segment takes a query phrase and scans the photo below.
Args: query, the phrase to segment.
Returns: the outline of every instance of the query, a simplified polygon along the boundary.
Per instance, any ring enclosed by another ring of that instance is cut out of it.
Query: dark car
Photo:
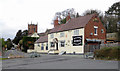
[[[40,57],[40,54],[36,52],[32,52],[30,53],[29,54],[30,58],[39,57]]]

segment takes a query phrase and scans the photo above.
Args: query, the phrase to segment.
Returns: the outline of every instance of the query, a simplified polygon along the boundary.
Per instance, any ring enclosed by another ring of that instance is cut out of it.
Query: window
[[[52,34],[51,33],[50,38],[54,38],[54,34]]]
[[[60,37],[64,37],[64,33],[62,31],[60,34]]]
[[[98,27],[96,26],[94,26],[94,35],[97,35],[97,31]]]
[[[65,41],[60,41],[60,47],[65,47]]]
[[[44,46],[42,42],[41,49],[42,50],[44,50]]]
[[[79,35],[79,30],[77,29],[78,30],[74,30],[74,35]]]
[[[104,31],[105,30],[101,29],[101,33],[104,33]]]
[[[40,47],[39,43],[38,42],[38,47]]]
[[[30,32],[30,27],[29,30]]]
[[[54,42],[50,42],[50,46],[52,47],[56,47],[55,46]]]
[[[34,31],[35,33],[35,29],[34,27]]]
[[[46,50],[48,50],[48,43],[46,43]]]

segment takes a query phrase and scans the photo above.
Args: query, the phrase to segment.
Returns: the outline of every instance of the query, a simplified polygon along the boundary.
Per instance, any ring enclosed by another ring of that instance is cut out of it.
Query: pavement
[[[0,71],[2,70],[2,60],[0,60]]]
[[[88,59],[84,59],[82,55],[61,55],[63,56],[57,55],[52,55],[42,54],[41,57],[35,58],[21,58],[11,59],[3,60],[2,63],[2,68],[5,69],[118,69],[118,61],[110,61],[100,60]]]

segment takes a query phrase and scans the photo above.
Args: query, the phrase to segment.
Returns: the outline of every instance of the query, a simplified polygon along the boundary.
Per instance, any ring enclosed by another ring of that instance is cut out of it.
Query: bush
[[[103,59],[111,59],[109,60],[114,59],[120,60],[119,56],[120,58],[120,47],[106,47],[99,50],[96,50],[95,53],[94,53],[96,58]]]
[[[23,48],[23,50],[21,51],[27,52],[27,49],[31,49],[29,48],[33,49],[34,47],[34,42],[40,38],[30,37],[23,37],[22,41],[23,43],[22,42]]]

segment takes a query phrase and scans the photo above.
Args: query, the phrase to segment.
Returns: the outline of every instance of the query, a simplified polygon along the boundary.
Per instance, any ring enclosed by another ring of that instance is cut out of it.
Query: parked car
[[[30,53],[29,54],[30,58],[39,57],[40,57],[40,54],[36,52],[32,52]]]
[[[88,52],[84,54],[84,58],[89,59],[87,58],[92,58],[93,60],[94,56],[94,52]]]
[[[13,48],[12,46],[11,50],[15,50],[14,46]]]

